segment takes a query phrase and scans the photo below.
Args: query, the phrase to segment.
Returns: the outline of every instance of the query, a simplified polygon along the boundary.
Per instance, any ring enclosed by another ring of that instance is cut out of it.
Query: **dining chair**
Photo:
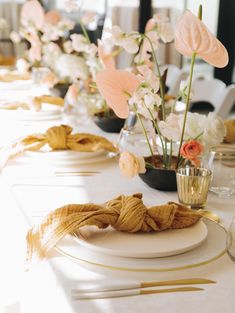
[[[179,92],[181,81],[183,81],[187,79],[189,73],[188,72],[188,71],[181,69],[175,65],[173,64],[166,64],[162,70],[167,69],[167,75],[166,82],[167,92],[169,95],[177,97]]]
[[[193,81],[192,88],[192,97],[190,105],[190,111],[200,111],[204,112],[207,107],[208,109],[208,104],[212,106],[209,109],[209,111],[213,111],[223,119],[227,118],[229,114],[232,109],[235,102],[235,83],[228,86],[220,80],[215,78],[209,79],[198,77]]]

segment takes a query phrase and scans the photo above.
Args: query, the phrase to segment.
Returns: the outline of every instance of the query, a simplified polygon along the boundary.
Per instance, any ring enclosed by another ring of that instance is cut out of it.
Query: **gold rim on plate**
[[[226,252],[226,247],[216,255],[207,260],[185,265],[172,267],[162,268],[133,268],[122,266],[119,267],[95,262],[82,258],[80,258],[65,251],[57,246],[53,247],[60,253],[66,257],[73,260],[85,263],[91,265],[99,267],[113,270],[117,270],[133,272],[165,272],[176,271],[191,268],[197,267],[208,264],[218,259],[223,256]],[[208,220],[219,227],[224,231],[226,237],[227,231],[222,225],[211,220],[205,218],[205,220]]]

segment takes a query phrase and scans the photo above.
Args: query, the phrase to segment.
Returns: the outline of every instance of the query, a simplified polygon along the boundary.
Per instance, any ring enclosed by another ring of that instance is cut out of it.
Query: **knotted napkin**
[[[47,145],[53,150],[64,150],[68,149],[76,151],[84,152],[101,151],[103,150],[111,152],[116,152],[116,148],[114,146],[110,141],[103,137],[91,134],[83,133],[72,134],[73,129],[69,126],[65,125],[58,126],[54,126],[50,128],[44,133],[34,134],[26,136],[18,140],[12,144],[8,147],[3,149],[0,152],[0,156],[2,168],[7,162],[7,161],[27,151],[36,151],[43,147],[43,146]]]
[[[45,103],[58,106],[64,106],[64,99],[62,98],[48,95],[45,95],[41,96],[35,97],[26,102],[12,101],[3,101],[5,100],[0,101],[0,109],[11,110],[16,110],[20,108],[23,109],[28,110],[32,109],[36,111],[40,111],[42,108],[42,104]]]
[[[105,203],[103,206],[95,204],[70,204],[57,209],[49,214],[41,224],[30,229],[27,234],[28,252],[28,261],[32,260],[33,256],[37,256],[41,259],[45,257],[52,247],[65,236],[70,233],[74,233],[84,226],[94,225],[102,229],[111,226],[116,230],[130,233],[139,232],[149,232],[153,231],[158,232],[168,229],[178,229],[188,227],[196,223],[201,217],[198,213],[177,203],[171,202],[164,205],[160,205],[147,208],[142,201],[142,194],[136,194],[129,196],[122,195]]]
[[[224,123],[226,130],[226,136],[224,138],[224,142],[228,143],[232,143],[235,142],[235,119],[230,119],[232,120],[225,120]]]

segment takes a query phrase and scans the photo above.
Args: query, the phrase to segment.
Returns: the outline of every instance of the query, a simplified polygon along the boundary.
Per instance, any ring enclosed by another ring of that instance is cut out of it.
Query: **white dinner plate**
[[[79,232],[79,237],[77,239],[80,244],[92,250],[102,253],[124,257],[139,258],[147,258],[164,257],[179,254],[190,250],[198,246],[206,239],[208,231],[206,226],[201,220],[199,222],[190,227],[182,229],[173,229],[160,232],[140,233],[130,233],[117,231],[110,227],[101,230],[96,227],[89,226]]]
[[[53,151],[47,151],[28,151],[23,154],[15,159],[16,163],[19,163],[27,165],[31,165],[40,166],[38,165],[49,166],[55,168],[71,167],[75,167],[78,165],[93,163],[104,161],[116,155],[114,153],[110,153],[106,151],[84,152],[68,150],[62,151],[63,150]]]
[[[0,109],[1,118],[5,119],[21,121],[26,121],[30,122],[43,121],[58,120],[62,118],[62,113],[61,109],[56,108],[56,110],[55,107],[50,110],[40,111],[37,112],[32,110],[26,110],[22,109],[12,110]]]
[[[225,229],[220,225],[208,219],[203,219],[208,231],[207,237],[200,245],[189,251],[179,254],[173,256],[153,258],[133,258],[110,255],[93,251],[80,244],[76,237],[71,235],[67,236],[56,245],[56,250],[65,256],[69,258],[92,271],[113,274],[115,269],[117,272],[121,271],[130,272],[149,273],[151,275],[155,272],[163,272],[180,270],[204,265],[216,260],[226,253],[226,238],[227,234]]]

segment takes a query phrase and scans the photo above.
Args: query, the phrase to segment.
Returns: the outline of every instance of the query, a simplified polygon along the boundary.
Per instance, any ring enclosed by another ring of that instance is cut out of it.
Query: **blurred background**
[[[45,9],[58,9],[63,15],[67,16],[76,23],[75,32],[80,34],[81,30],[78,21],[84,11],[92,11],[97,13],[97,17],[95,21],[89,25],[88,30],[91,39],[95,42],[101,37],[103,28],[117,24],[126,32],[133,30],[143,31],[147,20],[155,13],[163,13],[169,17],[173,25],[186,8],[197,14],[199,4],[203,4],[203,20],[210,30],[214,34],[221,40],[226,47],[229,53],[230,59],[228,66],[223,69],[215,69],[198,58],[197,61],[196,71],[202,75],[209,77],[216,77],[223,81],[228,85],[235,82],[234,59],[235,25],[235,20],[233,14],[235,7],[235,0],[214,0],[212,1],[204,0],[129,0],[40,0]],[[22,56],[26,47],[24,43],[14,44],[10,38],[10,34],[13,30],[18,31],[20,10],[24,0],[0,0],[0,55],[18,58]],[[162,45],[158,52],[158,57],[161,64],[174,64],[181,68],[187,69],[189,65],[188,60],[177,53],[174,48],[174,43]],[[123,53],[117,63],[120,68],[128,66],[130,60]]]

